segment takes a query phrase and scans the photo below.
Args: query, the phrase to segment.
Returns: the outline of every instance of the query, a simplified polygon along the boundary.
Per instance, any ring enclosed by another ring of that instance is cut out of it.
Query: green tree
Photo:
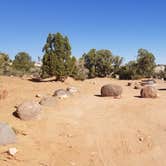
[[[137,68],[137,62],[135,61],[130,61],[124,66],[120,67],[120,68],[118,72],[118,73],[120,77],[120,79],[128,79],[126,80],[135,79],[137,76],[137,70],[138,66]]]
[[[10,68],[10,64],[11,60],[9,58],[8,54],[2,53],[0,53],[0,73],[5,75],[9,72]]]
[[[9,56],[7,54],[3,53],[0,52],[0,68],[2,68],[5,64],[9,62]]]
[[[46,43],[43,48],[44,55],[43,58],[42,73],[42,77],[45,77],[56,76],[56,79],[62,81],[69,76],[73,75],[76,69],[76,60],[75,58],[71,56],[71,47],[69,41],[69,40],[66,36],[64,37],[59,33],[55,33],[57,34],[49,34],[47,38]]]
[[[34,63],[33,63],[29,54],[25,52],[19,52],[15,57],[14,62],[13,60],[12,66],[13,68],[24,73],[26,73],[30,71],[30,70],[34,65]]]
[[[112,74],[113,72],[113,60],[114,58],[111,51],[109,50],[99,50],[95,53],[97,54],[96,59],[96,75],[99,77],[105,77]]]
[[[96,53],[96,49],[91,49],[87,54],[83,54],[84,62],[85,62],[85,66],[89,71],[88,76],[89,78],[93,78],[97,76],[96,71],[96,63],[97,65],[96,61],[97,57]]]
[[[113,53],[109,50],[101,50],[91,49],[88,53],[83,55],[82,57],[84,58],[85,66],[89,71],[88,77],[90,78],[99,77],[104,77],[112,75],[112,74],[118,70],[121,64],[123,59],[121,57],[117,56],[114,57],[112,54]]]
[[[118,56],[114,56],[113,59],[113,63],[114,69],[113,67],[114,74],[117,74],[120,69],[121,64],[122,66],[123,61],[123,57]]]
[[[138,70],[138,74],[139,74],[144,77],[151,77],[153,75],[155,66],[156,66],[155,61],[155,56],[151,53],[149,52],[145,49],[139,49],[138,52],[137,60]]]

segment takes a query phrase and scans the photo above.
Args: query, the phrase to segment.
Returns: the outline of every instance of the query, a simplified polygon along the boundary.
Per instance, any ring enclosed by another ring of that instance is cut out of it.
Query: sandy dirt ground
[[[19,78],[11,77],[0,77],[0,88],[8,89],[8,97],[4,100],[0,101],[0,121],[7,123],[17,131],[17,143],[12,145],[0,146],[0,166],[166,166],[166,90],[159,90],[159,98],[155,99],[143,99],[138,97],[140,90],[136,90],[131,87],[126,86],[127,81],[112,80],[107,78],[101,79],[93,79],[82,82],[69,79],[64,83],[56,82],[33,82]],[[79,93],[69,98],[62,100],[57,100],[53,106],[49,107],[43,106],[42,120],[32,121],[22,121],[11,115],[15,111],[15,107],[24,101],[31,100],[38,101],[41,99],[34,97],[38,94],[47,95],[52,95],[55,90],[61,88],[66,88],[73,85],[79,89]],[[101,86],[108,83],[118,84],[123,87],[122,99],[104,98],[100,97],[100,90]],[[19,151],[14,157],[10,157],[6,152],[10,147],[16,147]],[[166,88],[166,83],[158,80],[157,88],[161,89]]]

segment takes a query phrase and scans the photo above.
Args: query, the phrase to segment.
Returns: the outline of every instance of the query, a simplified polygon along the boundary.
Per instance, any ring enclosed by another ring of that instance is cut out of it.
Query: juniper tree
[[[57,81],[58,80],[63,81],[63,79],[67,78],[67,76],[71,76],[74,71],[73,72],[75,65],[76,67],[75,60],[71,55],[71,47],[69,41],[69,40],[66,36],[64,37],[59,33],[55,33],[57,34],[49,34],[47,38],[46,43],[43,48],[44,55],[43,58],[42,73],[42,77],[45,77],[56,76]]]

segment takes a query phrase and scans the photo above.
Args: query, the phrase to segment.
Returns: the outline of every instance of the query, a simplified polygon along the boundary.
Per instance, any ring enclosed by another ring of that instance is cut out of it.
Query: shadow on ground
[[[160,88],[162,89],[157,89],[160,91],[166,91],[166,88]]]

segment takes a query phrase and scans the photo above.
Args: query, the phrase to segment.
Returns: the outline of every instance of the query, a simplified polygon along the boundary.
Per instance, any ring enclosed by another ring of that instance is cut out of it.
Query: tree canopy
[[[57,34],[49,34],[47,38],[46,43],[43,48],[44,55],[43,58],[42,73],[42,77],[45,77],[56,76],[56,79],[61,81],[74,73],[76,69],[76,61],[75,57],[72,57],[71,54],[71,48],[68,37],[66,35],[65,38],[62,34],[58,33],[55,33]]]
[[[15,57],[15,58],[12,65],[14,69],[19,70],[23,72],[27,72],[31,70],[30,69],[34,66],[34,63],[33,63],[29,54],[25,52],[19,52]]]
[[[138,52],[137,60],[138,70],[138,74],[139,74],[145,77],[149,77],[153,75],[154,69],[155,65],[156,67],[155,60],[155,56],[151,53],[145,49],[139,49]]]
[[[121,64],[122,64],[123,58],[122,58],[118,56],[113,56],[112,52],[109,50],[101,50],[91,49],[88,53],[83,55],[82,57],[83,57],[85,62],[85,66],[89,71],[89,78],[100,77],[105,77],[117,72]]]

